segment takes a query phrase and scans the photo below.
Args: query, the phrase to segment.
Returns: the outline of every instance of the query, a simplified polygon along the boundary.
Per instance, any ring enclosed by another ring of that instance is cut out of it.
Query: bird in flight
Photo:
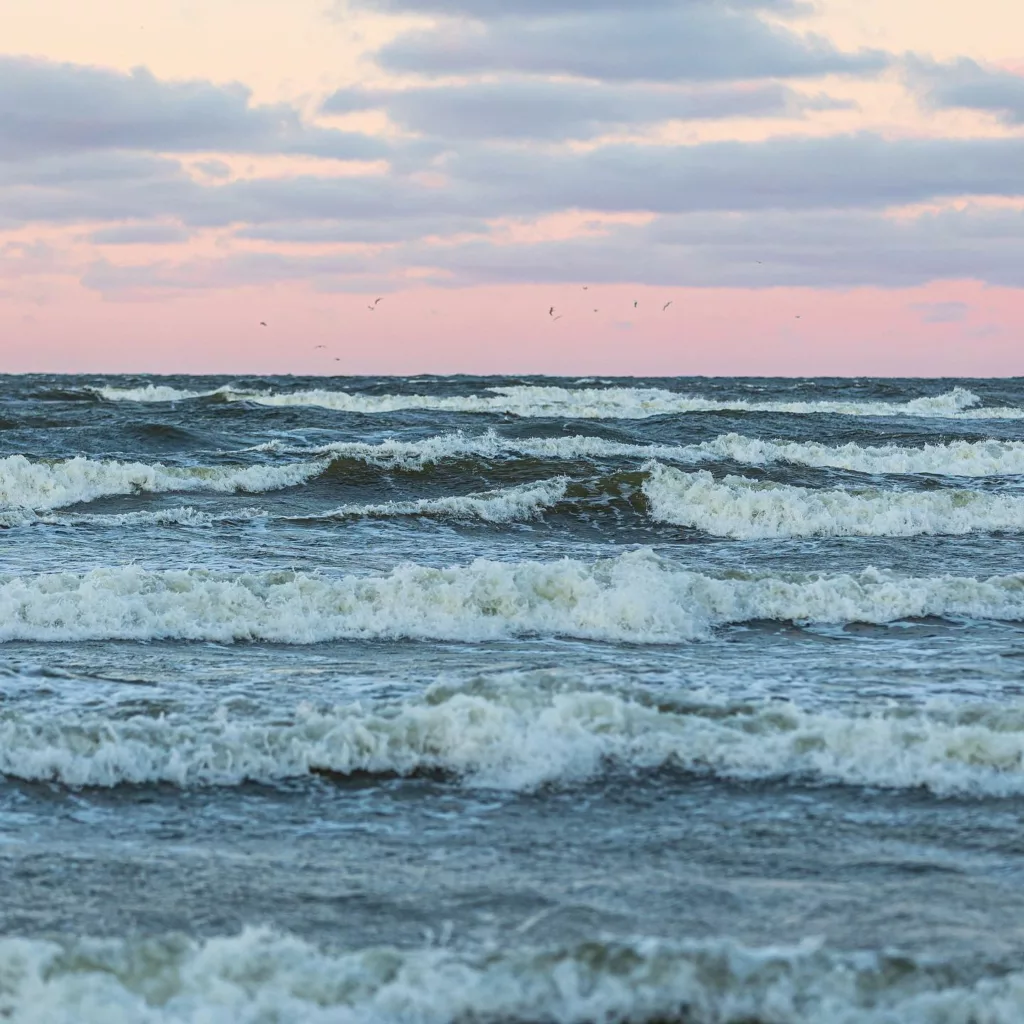
[[[588,286],[582,286],[582,290],[588,290]]]
[[[552,322],[556,321],[562,318],[562,315],[557,316],[553,317]]]
[[[260,326],[267,327],[267,323],[262,321],[260,322]]]
[[[796,319],[800,319],[801,317],[801,315],[796,315],[795,317]]]
[[[598,313],[599,311],[599,310],[595,308],[593,311],[594,313]]]
[[[382,299],[384,297],[377,297],[373,304],[367,307],[369,310],[374,311],[376,307]]]
[[[549,309],[549,317],[553,316],[554,314],[555,307],[551,306]]]
[[[325,345],[321,344],[313,346],[314,350],[319,349],[325,349],[326,347]]]
[[[634,308],[637,308],[638,306],[638,301],[634,301],[633,306],[634,304]]]
[[[664,304],[662,308],[662,312],[666,311],[669,306],[672,305],[672,300],[670,300]]]

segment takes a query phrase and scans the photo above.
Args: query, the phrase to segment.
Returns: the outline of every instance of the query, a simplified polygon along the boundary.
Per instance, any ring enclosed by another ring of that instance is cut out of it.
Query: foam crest
[[[906,537],[926,534],[951,535],[1000,531],[1018,532],[1024,529],[1024,497],[963,490],[915,491],[859,490],[817,490],[782,484],[757,482],[733,475],[717,481],[708,471],[688,473],[657,463],[649,463],[643,489],[654,520],[692,528],[715,536],[749,540],[775,538],[864,536],[881,537]]]
[[[259,493],[298,485],[322,473],[330,462],[324,460],[279,466],[170,467],[159,463],[154,464],[93,460],[81,457],[55,462],[31,462],[23,456],[15,455],[0,460],[0,506],[45,510],[91,501],[100,497],[144,492],[155,493],[198,491],[221,493]]]
[[[638,444],[582,435],[564,437],[506,438],[491,430],[477,436],[455,431],[418,441],[387,440],[379,443],[339,442],[316,447],[296,446],[276,439],[245,451],[352,459],[383,468],[415,471],[446,462],[472,458],[494,460],[522,457],[552,461],[596,460],[617,458],[654,459],[691,464],[726,460],[752,465],[765,465],[783,462],[817,468],[834,468],[869,474],[922,474],[970,477],[1024,475],[1024,442],[992,440],[925,445],[921,447],[843,445],[830,446],[814,442],[770,441],[730,433],[706,442],[689,445]]]
[[[945,394],[898,403],[874,401],[830,400],[785,402],[701,397],[655,388],[615,387],[593,388],[568,388],[546,385],[518,385],[487,388],[483,395],[448,396],[416,394],[381,395],[323,389],[312,389],[289,392],[253,391],[226,386],[209,392],[190,392],[163,386],[148,385],[139,389],[99,388],[96,392],[108,401],[163,402],[213,397],[275,407],[319,407],[340,412],[372,415],[411,410],[514,415],[521,417],[562,417],[580,419],[640,419],[654,416],[709,412],[761,412],[803,415],[823,414],[879,417],[906,416],[931,418],[1024,419],[1024,408],[980,407],[979,397],[961,386]]]
[[[363,505],[349,505],[312,517],[300,517],[306,519],[388,518],[421,516],[434,518],[477,519],[492,523],[507,523],[533,518],[565,497],[569,478],[561,477],[555,479],[463,496],[449,496],[433,499],[423,499]]]
[[[141,387],[131,388],[120,388],[108,386],[97,387],[89,389],[95,394],[107,401],[117,402],[150,403],[163,403],[192,400],[222,393],[226,389],[217,389],[203,392],[178,389],[169,386],[149,384]]]
[[[149,571],[136,566],[0,578],[0,641],[156,640],[261,641],[301,644],[352,638],[412,638],[475,641],[526,635],[565,636],[604,641],[671,643],[707,637],[715,626],[758,620],[883,623],[926,616],[1024,621],[1024,577],[1015,575],[979,580],[967,577],[908,578],[871,569],[859,574],[713,577],[683,570],[644,549],[593,563],[571,560],[509,563],[478,559],[466,565],[439,568],[407,563],[382,576],[323,576],[296,572],[234,573],[194,570]]]
[[[1024,710],[1020,706],[904,711],[885,709],[857,714],[810,710],[777,702],[733,708],[688,705],[677,709],[654,698],[586,690],[548,692],[509,685],[507,690],[469,693],[436,686],[422,703],[364,707],[359,704],[323,712],[301,707],[289,721],[264,722],[218,714],[211,719],[185,716],[114,718],[9,713],[0,719],[0,773],[29,781],[55,781],[72,787],[164,783],[183,787],[232,786],[247,782],[273,783],[312,774],[447,775],[470,787],[529,793],[547,785],[574,786],[617,772],[636,773],[672,769],[733,780],[801,780],[807,783],[927,790],[940,795],[1017,796],[1024,794]]]
[[[833,952],[814,940],[787,947],[750,948],[725,938],[676,942],[652,939],[544,947],[502,947],[479,951],[377,948],[330,953],[295,937],[267,929],[249,929],[236,936],[196,940],[178,936],[126,939],[0,940],[0,1013],[16,1024],[106,1024],[113,1020],[155,1024],[245,1024],[286,1020],[310,1024],[447,1024],[474,1021],[557,1021],[561,1024],[592,1024],[596,1021],[685,1021],[689,1024],[823,1024],[980,1024],[1017,1024],[1024,1012],[1024,974],[995,969],[979,978],[944,962],[922,963],[902,954]]]

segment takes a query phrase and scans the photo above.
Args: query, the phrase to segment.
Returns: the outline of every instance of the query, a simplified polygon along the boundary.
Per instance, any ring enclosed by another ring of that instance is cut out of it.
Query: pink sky
[[[0,66],[0,372],[408,373],[1024,375],[1024,76],[1024,12],[1002,0],[943,4],[943,18],[922,0],[825,0],[806,10],[783,12],[783,0],[762,0],[761,10],[688,2],[677,19],[669,4],[624,4],[590,15],[553,0],[582,44],[560,67],[556,20],[509,0],[506,21],[489,20],[484,0],[392,0],[349,6],[318,0],[157,0],[144,6],[111,0],[6,0]],[[710,39],[688,57],[685,17]]]

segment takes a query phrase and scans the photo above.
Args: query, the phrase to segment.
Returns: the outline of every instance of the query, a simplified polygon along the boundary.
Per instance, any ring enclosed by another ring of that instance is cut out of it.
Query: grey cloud
[[[237,237],[252,240],[298,243],[346,243],[389,244],[409,241],[431,236],[449,236],[459,234],[485,234],[491,231],[486,221],[476,218],[451,216],[440,218],[428,218],[412,217],[394,220],[361,219],[301,221],[284,221],[242,228],[236,232]]]
[[[506,72],[574,75],[592,79],[624,81],[703,81],[875,73],[889,64],[889,57],[877,51],[843,53],[821,36],[800,35],[762,20],[755,12],[731,5],[702,2],[685,3],[642,9],[627,8],[547,13],[531,17],[505,17],[486,22],[450,20],[432,29],[406,32],[377,52],[378,62],[388,71],[440,75]]]
[[[453,287],[484,283],[631,282],[668,286],[715,287],[912,287],[943,279],[974,279],[1009,287],[1024,287],[1024,213],[975,209],[924,216],[908,222],[850,212],[757,213],[740,216],[725,214],[694,214],[665,218],[643,227],[618,226],[602,237],[502,246],[478,242],[432,249],[433,265],[450,273]],[[404,258],[422,263],[427,254],[421,245]]]
[[[848,105],[824,96],[806,97],[779,83],[767,83],[754,86],[718,85],[684,89],[632,84],[612,85],[579,81],[549,81],[532,79],[453,86],[441,86],[394,91],[351,88],[338,90],[323,103],[325,113],[346,113],[357,110],[383,109],[391,121],[403,129],[448,139],[587,139],[612,129],[664,121],[748,117],[798,116],[808,109],[831,109]]]
[[[793,209],[823,207],[885,207],[947,196],[974,195],[1017,196],[1023,194],[1024,138],[935,140],[931,139],[888,140],[870,133],[820,138],[775,138],[759,143],[726,142],[674,147],[609,145],[584,153],[538,153],[522,150],[466,147],[445,164],[446,172],[482,193],[501,197],[509,214],[571,207],[604,211],[682,212],[692,210]]]
[[[94,244],[107,245],[156,244],[167,244],[187,241],[191,237],[191,233],[180,226],[165,224],[127,224],[94,231],[89,237],[89,241]]]
[[[802,0],[361,0],[355,5],[389,13],[436,15],[454,17],[466,17],[482,20],[505,19],[513,17],[577,14],[589,15],[611,11],[641,16],[654,12],[700,6],[739,9],[759,9],[781,16],[808,13],[813,10],[813,4]]]
[[[174,220],[188,227],[236,225],[244,229],[263,225],[321,221],[390,224],[429,220],[533,217],[569,208],[607,212],[640,211],[658,213],[729,210],[881,208],[959,195],[1019,196],[1023,194],[1024,138],[939,140],[919,139],[890,140],[865,134],[823,138],[780,138],[757,143],[715,143],[687,146],[613,145],[582,153],[467,143],[436,167],[446,178],[436,186],[402,175],[239,180],[209,186],[192,180],[173,160],[127,161],[90,155],[81,169],[75,159],[29,163],[7,178],[0,163],[0,221],[63,223]]]
[[[376,159],[388,152],[385,143],[360,134],[324,129],[305,123],[294,108],[282,104],[270,106],[252,105],[249,90],[240,85],[219,86],[205,81],[164,82],[141,67],[126,75],[112,70],[0,55],[0,160],[20,160],[48,155],[62,156],[84,151],[127,150],[162,152],[198,152],[297,153],[343,159]]]
[[[987,68],[970,59],[964,59],[944,64],[909,57],[905,64],[909,84],[927,105],[933,108],[964,108],[993,113],[1008,124],[1024,124],[1024,77],[1001,69]]]
[[[322,290],[359,291],[370,282],[400,286],[403,267],[433,268],[435,286],[461,287],[493,283],[589,283],[592,290],[604,283],[631,282],[669,287],[916,287],[936,280],[973,279],[1009,287],[1024,287],[1024,213],[976,208],[926,215],[907,222],[850,211],[758,212],[744,215],[701,213],[669,216],[643,226],[616,225],[601,236],[505,245],[479,240],[453,245],[408,244],[370,255],[285,256],[277,254],[249,254],[226,258],[119,268],[103,261],[90,268],[82,283],[111,295],[141,290],[181,290],[225,287],[301,279]],[[939,311],[955,317],[955,303]]]

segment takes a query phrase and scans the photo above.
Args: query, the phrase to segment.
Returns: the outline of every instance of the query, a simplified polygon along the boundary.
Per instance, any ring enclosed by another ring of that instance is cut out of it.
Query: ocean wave
[[[683,570],[643,549],[593,563],[571,560],[509,563],[478,559],[469,564],[437,569],[408,562],[384,576],[324,576],[296,572],[230,573],[197,569],[152,571],[133,565],[85,572],[0,577],[0,641],[158,640],[261,641],[300,644],[355,638],[412,638],[475,641],[526,635],[566,636],[603,641],[672,643],[707,637],[716,626],[759,620],[831,623],[860,622],[882,623],[926,616],[1024,621],[1024,576],[908,578],[872,569],[858,574],[713,577]]]
[[[673,704],[662,696],[581,690],[546,691],[505,681],[505,687],[470,693],[435,685],[421,702],[363,707],[358,704],[325,711],[301,706],[290,719],[278,714],[273,722],[231,717],[225,712],[199,719],[182,713],[159,718],[7,713],[0,718],[0,774],[28,781],[51,781],[78,788],[163,783],[185,788],[279,782],[311,775],[448,776],[469,787],[528,793],[545,786],[575,786],[617,773],[648,773],[669,769],[734,781],[798,780],[807,783],[895,789],[925,789],[940,796],[967,795],[997,798],[1024,795],[1024,708],[1020,706],[812,711],[782,701],[740,706]]]
[[[640,419],[654,416],[709,412],[760,412],[803,415],[823,414],[880,417],[904,416],[934,418],[1024,419],[1024,409],[1008,407],[981,407],[979,396],[960,386],[943,395],[919,398],[900,403],[850,400],[831,400],[787,402],[708,398],[678,393],[658,388],[617,387],[572,389],[555,386],[516,385],[487,388],[484,395],[450,396],[414,394],[379,395],[322,389],[288,392],[254,391],[225,386],[205,393],[148,385],[141,388],[100,387],[96,392],[107,401],[162,402],[212,398],[276,407],[318,407],[342,412],[372,415],[411,410],[512,415],[520,417],[562,417],[578,419]]]
[[[258,1021],[291,1021],[309,1024],[447,1024],[481,1022],[585,1024],[626,1020],[640,1024],[823,1024],[1016,1024],[1024,1014],[1024,974],[999,968],[967,970],[942,961],[918,961],[903,953],[836,952],[815,939],[791,946],[753,948],[725,938],[669,942],[654,938],[541,947],[492,946],[478,952],[433,947],[417,949],[375,948],[342,952],[326,951],[296,937],[266,928],[248,928],[236,936],[193,939],[179,935],[125,939],[0,939],[0,1013],[15,1024],[105,1024],[112,1019],[152,1024],[254,1024]]]
[[[145,492],[156,493],[203,491],[218,493],[259,493],[299,485],[322,473],[330,463],[324,460],[279,466],[172,467],[161,464],[131,463],[107,460],[92,460],[82,457],[53,462],[33,462],[20,455],[0,459],[0,506],[41,510],[57,508],[91,501],[101,497]]]
[[[564,498],[569,482],[566,476],[554,479],[467,495],[360,505],[346,505],[327,512],[309,516],[285,517],[294,521],[302,521],[361,518],[426,517],[461,519],[477,519],[492,523],[508,523],[533,518]]]
[[[881,537],[906,537],[922,535],[962,535],[970,532],[1024,531],[1024,496],[961,490],[914,491],[868,490],[819,490],[730,476],[718,481],[707,471],[688,473],[657,463],[648,463],[643,488],[653,518],[658,521],[693,528],[714,536],[744,539],[862,536]]]
[[[568,461],[628,458],[646,461],[654,459],[691,464],[726,460],[751,465],[768,465],[782,462],[814,468],[833,468],[868,474],[912,475],[917,474],[969,477],[1024,475],[1024,442],[989,440],[978,442],[957,441],[946,444],[928,444],[921,447],[844,445],[832,446],[819,443],[756,439],[733,433],[721,435],[713,440],[689,445],[644,444],[614,441],[592,436],[509,438],[490,430],[476,436],[454,431],[417,441],[388,440],[381,442],[340,442],[310,447],[273,439],[243,451],[356,460],[381,468],[414,471],[447,462],[472,459],[499,460],[522,457],[551,461]]]

